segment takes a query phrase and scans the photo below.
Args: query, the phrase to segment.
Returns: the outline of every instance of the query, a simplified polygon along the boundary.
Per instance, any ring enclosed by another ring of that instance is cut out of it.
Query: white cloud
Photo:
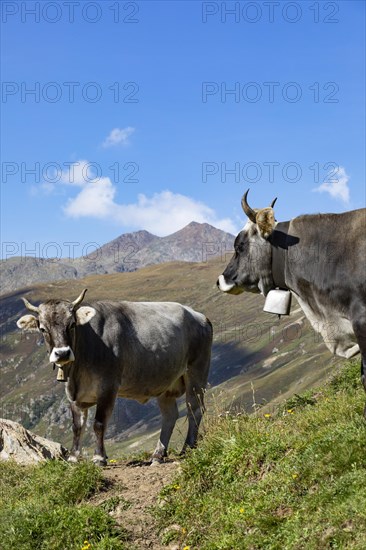
[[[30,191],[31,196],[47,195],[51,195],[55,192],[56,186],[54,183],[46,181],[47,182],[43,182],[38,186],[31,186]]]
[[[49,195],[59,193],[62,185],[67,185],[81,187],[90,183],[101,177],[101,168],[97,163],[89,162],[83,158],[72,163],[70,162],[64,162],[63,164],[51,163],[55,166],[50,166],[48,170],[43,172],[43,182],[38,186],[32,186],[30,191],[33,196],[40,195],[40,194]]]
[[[64,210],[66,214],[70,217],[78,218],[82,217],[107,218],[112,215],[115,206],[114,199],[115,191],[116,191],[109,178],[103,177],[90,182],[86,185],[83,188],[75,198],[69,200]]]
[[[91,163],[84,159],[80,159],[66,167],[66,169],[61,171],[60,177],[60,181],[64,184],[70,185],[81,186],[93,181],[96,177],[95,172],[95,163]]]
[[[116,189],[109,178],[105,177],[86,184],[75,198],[69,200],[64,210],[67,216],[74,218],[89,217],[114,221],[122,227],[138,229],[145,229],[160,236],[170,234],[180,229],[192,221],[203,223],[208,223],[225,231],[236,234],[237,229],[233,222],[228,218],[221,219],[217,217],[215,211],[203,203],[185,195],[173,193],[167,190],[149,197],[143,194],[138,195],[137,202],[128,204],[120,204],[115,201]]]
[[[125,145],[129,144],[128,139],[133,132],[134,134],[135,128],[131,127],[127,127],[125,128],[116,128],[112,129],[109,135],[107,136],[102,145],[105,149],[111,147],[118,145]]]
[[[350,192],[348,184],[350,178],[347,174],[344,167],[339,166],[337,171],[328,175],[327,180],[322,183],[319,187],[313,189],[314,192],[325,192],[329,193],[332,197],[341,200],[348,205]]]

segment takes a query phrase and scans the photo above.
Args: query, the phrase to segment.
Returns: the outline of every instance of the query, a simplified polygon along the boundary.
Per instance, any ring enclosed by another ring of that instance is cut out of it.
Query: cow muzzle
[[[228,283],[226,281],[224,275],[220,275],[217,281],[217,285],[220,290],[226,293],[233,294],[241,294],[243,291],[243,289],[239,288],[236,284],[232,282]]]
[[[62,366],[67,364],[75,360],[75,357],[73,352],[69,345],[64,347],[57,348],[53,348],[53,349],[50,355],[49,360],[51,363],[55,363],[58,366]]]

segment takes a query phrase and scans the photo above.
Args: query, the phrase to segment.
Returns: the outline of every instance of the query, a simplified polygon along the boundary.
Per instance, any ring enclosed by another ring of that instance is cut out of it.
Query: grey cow
[[[326,345],[335,354],[348,358],[361,351],[361,372],[363,384],[366,390],[366,208],[338,214],[325,214],[303,215],[286,222],[276,222],[273,208],[275,201],[268,207],[260,209],[252,209],[247,202],[248,190],[242,198],[242,207],[249,219],[242,231],[237,235],[234,245],[235,253],[217,283],[221,291],[235,295],[245,291],[261,293],[265,296],[273,289],[278,288],[290,290],[295,296],[314,329],[322,335]]]
[[[73,444],[70,456],[70,461],[76,461],[81,453],[81,437],[85,427],[89,407],[97,404],[94,425],[97,444],[93,462],[105,466],[107,457],[104,444],[105,431],[117,396],[134,399],[144,403],[156,396],[162,416],[162,426],[158,443],[152,456],[153,460],[160,461],[167,454],[168,444],[178,416],[176,399],[185,393],[188,413],[188,431],[182,452],[188,447],[195,447],[203,409],[203,394],[209,371],[212,340],[212,325],[206,317],[187,306],[171,302],[126,302],[99,301],[90,305],[79,307],[85,295],[86,288],[75,301],[61,300],[49,300],[36,307],[23,297],[25,307],[38,315],[25,315],[18,320],[17,325],[21,329],[42,331],[49,354],[49,360],[63,370],[66,382],[66,393],[70,403],[73,420]]]

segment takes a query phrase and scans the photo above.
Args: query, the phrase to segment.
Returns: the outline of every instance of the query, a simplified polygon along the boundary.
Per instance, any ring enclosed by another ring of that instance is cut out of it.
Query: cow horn
[[[87,289],[84,289],[78,297],[77,299],[72,302],[72,304],[74,308],[82,302],[84,298],[85,294],[87,291]]]
[[[254,223],[256,223],[256,212],[248,205],[247,200],[247,194],[248,196],[249,189],[248,189],[242,198],[241,204],[244,212],[250,220]]]
[[[273,208],[277,200],[277,196],[272,202],[270,206],[270,208]]]
[[[39,308],[30,303],[26,298],[22,297],[22,299],[26,308],[31,311],[38,313],[39,313]]]

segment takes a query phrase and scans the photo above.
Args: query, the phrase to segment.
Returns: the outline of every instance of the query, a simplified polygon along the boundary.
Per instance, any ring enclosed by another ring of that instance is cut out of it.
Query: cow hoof
[[[107,465],[107,459],[99,455],[97,455],[93,457],[93,463],[98,466],[103,467]]]
[[[149,465],[154,466],[164,463],[164,459],[161,457],[152,457],[151,464]]]

